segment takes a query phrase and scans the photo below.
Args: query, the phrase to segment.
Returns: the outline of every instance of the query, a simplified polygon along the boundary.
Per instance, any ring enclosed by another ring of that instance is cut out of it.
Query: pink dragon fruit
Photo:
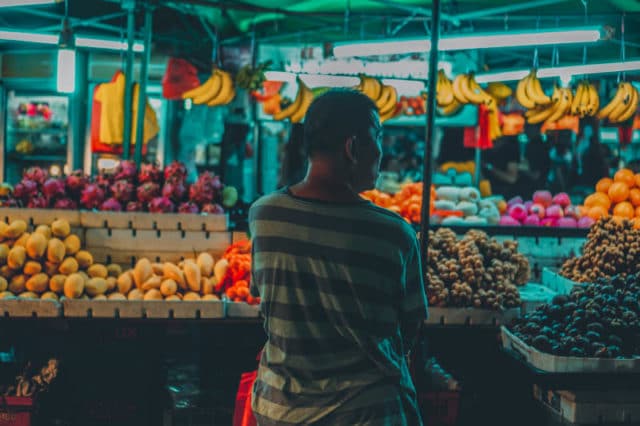
[[[37,195],[38,191],[38,185],[35,181],[24,179],[22,181],[15,185],[13,195],[18,199],[24,202],[27,202],[29,198],[33,197],[33,196]]]
[[[143,203],[148,203],[154,198],[160,195],[160,188],[158,184],[149,182],[142,185],[137,188],[137,200]]]
[[[555,195],[552,200],[552,203],[558,205],[563,208],[565,208],[571,204],[570,196],[566,193],[562,192]]]
[[[205,172],[199,176],[198,180],[191,187],[189,193],[190,202],[191,201],[201,205],[212,203],[218,198],[222,189],[222,184],[218,176],[214,176],[207,172]]]
[[[561,206],[556,205],[552,205],[546,208],[546,217],[558,219],[564,216],[564,212]]]
[[[45,169],[38,167],[29,167],[23,175],[23,179],[31,180],[41,185],[46,181],[48,177],[48,173]]]
[[[46,208],[49,206],[49,202],[46,197],[40,195],[36,195],[38,196],[32,197],[28,200],[27,207],[30,208]]]
[[[502,216],[499,221],[499,225],[504,226],[521,226],[521,223],[517,220],[513,218],[510,216]]]
[[[586,228],[590,228],[595,222],[593,219],[587,216],[584,216],[578,220],[577,226],[580,228],[584,229]]]
[[[162,192],[162,196],[166,197],[170,199],[175,202],[179,202],[183,200],[187,192],[187,190],[182,182],[178,181],[170,180],[163,186]]]
[[[126,211],[131,212],[137,212],[144,211],[144,207],[142,203],[138,201],[131,201],[127,203],[126,207]]]
[[[527,216],[523,222],[523,225],[530,226],[539,226],[540,224],[540,217],[534,214],[530,214],[532,215]]]
[[[533,195],[533,199],[534,203],[540,204],[544,206],[545,208],[550,206],[552,203],[553,198],[551,193],[549,191],[543,190],[539,190],[541,191],[536,191]]]
[[[113,176],[112,174],[102,173],[102,172],[97,175],[97,176],[95,180],[95,184],[96,184],[107,193],[114,181]]]
[[[19,207],[19,201],[14,198],[8,198],[4,200],[0,200],[0,207],[15,208]]]
[[[524,202],[521,196],[516,196],[507,201],[507,206],[510,207],[513,205],[518,204],[523,204]]]
[[[96,183],[92,183],[85,187],[81,194],[81,198],[80,202],[83,207],[89,209],[94,209],[100,207],[104,201],[105,197],[105,193],[103,189]]]
[[[122,206],[114,197],[108,199],[101,204],[100,209],[102,211],[122,211]]]
[[[569,217],[562,217],[557,220],[557,225],[558,227],[571,228],[575,228],[578,226],[577,221],[576,219]]]
[[[174,180],[184,181],[186,178],[187,171],[185,166],[182,162],[175,161],[165,167],[164,174],[165,180],[175,179]]]
[[[119,180],[127,180],[134,183],[137,176],[137,169],[136,165],[133,161],[125,160],[121,160],[116,167],[114,180],[118,181]]]
[[[197,205],[191,202],[184,202],[182,203],[181,203],[178,209],[179,214],[180,213],[184,213],[195,214],[199,213],[199,209]]]
[[[542,219],[540,223],[541,226],[546,227],[555,227],[557,226],[558,218],[553,218],[547,217],[549,218]]]
[[[224,210],[222,206],[218,204],[210,203],[205,205],[204,205],[201,211],[202,213],[213,214],[223,214]]]
[[[64,179],[54,178],[49,178],[44,182],[42,189],[43,194],[48,198],[52,200],[66,196],[66,187]]]
[[[138,175],[138,179],[140,184],[144,183],[149,182],[160,184],[162,183],[163,175],[162,170],[155,164],[144,164],[140,167],[140,171]]]
[[[527,212],[525,206],[522,204],[514,204],[508,209],[508,213],[511,217],[519,222],[522,222],[527,216]]]
[[[56,200],[53,207],[56,209],[73,210],[77,209],[77,203],[71,199],[69,198],[61,198],[57,200]]]
[[[74,196],[79,196],[84,188],[89,182],[89,180],[84,174],[82,170],[76,170],[66,177],[66,185],[69,192]]]
[[[529,210],[529,213],[533,215],[537,215],[540,219],[542,219],[546,217],[546,210],[544,206],[540,204],[533,204]]]
[[[111,187],[112,195],[118,202],[125,203],[132,200],[136,196],[136,191],[134,185],[130,181],[124,180],[117,180]]]
[[[149,211],[153,213],[170,213],[175,211],[175,206],[168,197],[157,197],[153,198],[149,204]]]

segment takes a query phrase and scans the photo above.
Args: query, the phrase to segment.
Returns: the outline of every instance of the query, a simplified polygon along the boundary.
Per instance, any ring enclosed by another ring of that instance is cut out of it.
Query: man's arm
[[[420,325],[428,318],[428,304],[424,286],[423,275],[421,265],[421,255],[417,239],[414,239],[405,267],[403,295],[400,312],[401,324],[401,330],[403,338],[405,353],[409,353],[415,344],[415,342]]]

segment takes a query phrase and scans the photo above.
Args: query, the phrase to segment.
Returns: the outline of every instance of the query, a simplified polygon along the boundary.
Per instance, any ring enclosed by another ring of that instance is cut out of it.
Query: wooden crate
[[[142,318],[143,314],[142,301],[122,301],[108,300],[104,301],[82,300],[67,299],[62,302],[63,315],[68,318]]]
[[[12,208],[0,208],[0,219],[9,222],[20,219],[25,221],[30,225],[35,226],[43,224],[50,225],[54,220],[61,219],[67,220],[72,227],[78,227],[81,225],[80,212],[76,210],[44,209]]]
[[[157,319],[221,319],[225,317],[224,301],[219,300],[213,301],[143,301],[144,314],[146,318]]]
[[[5,317],[24,318],[53,318],[61,316],[61,306],[58,302],[50,300],[20,299],[4,299],[0,301],[0,315]]]
[[[202,252],[208,252],[215,257],[219,257],[232,242],[232,232],[174,231],[118,229],[95,228],[86,230],[85,235],[86,248],[93,254],[95,261],[102,263],[116,263],[125,266],[133,265],[138,259],[145,257],[154,262],[178,262],[185,258],[190,258]]]
[[[228,230],[229,220],[227,214],[212,215],[200,214],[168,214],[137,212],[106,212],[80,211],[80,221],[85,228],[99,228],[122,229],[175,231],[207,231],[211,232],[224,231]]]

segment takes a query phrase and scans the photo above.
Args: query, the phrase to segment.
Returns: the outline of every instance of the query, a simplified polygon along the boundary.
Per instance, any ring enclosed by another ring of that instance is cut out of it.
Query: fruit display
[[[232,208],[238,200],[238,194],[235,188],[223,185],[218,176],[205,172],[198,177],[197,181],[190,185],[186,181],[187,172],[183,163],[173,162],[163,169],[153,164],[144,164],[138,169],[132,161],[121,161],[112,173],[102,172],[94,179],[87,177],[80,170],[65,177],[50,177],[46,170],[34,166],[25,172],[21,181],[17,183],[2,205],[12,207],[74,209],[80,208],[92,210],[111,211],[146,211],[154,213],[196,213],[219,214],[225,212],[223,207]]]
[[[594,282],[599,279],[612,277],[618,275],[624,277],[640,272],[640,230],[634,228],[633,224],[627,220],[617,220],[613,218],[603,218],[596,222],[590,231],[583,247],[581,256],[568,259],[563,265],[560,271],[561,275],[575,282]]]
[[[640,297],[640,277],[635,274],[630,274],[625,277],[618,275],[599,278],[596,282],[587,284],[583,287],[575,287],[569,295],[556,295],[550,304],[541,305],[534,311],[517,320],[510,328],[517,337],[540,351],[561,356],[607,358],[631,358],[640,355],[635,338],[640,328],[640,305],[638,301]]]
[[[277,108],[272,115],[273,119],[277,121],[288,119],[293,123],[298,123],[302,121],[314,97],[313,92],[298,78],[298,87],[295,99],[283,108]]]
[[[636,226],[640,226],[640,213],[640,174],[634,174],[631,170],[623,168],[617,171],[613,178],[604,178],[597,182],[594,193],[586,197],[584,201],[584,208],[586,215],[595,220],[611,215],[619,219],[627,219],[632,221]]]
[[[518,97],[519,103],[528,102],[533,105],[525,114],[528,124],[537,124],[545,122],[553,123],[570,113],[573,102],[573,94],[570,88],[562,88],[555,86],[552,94],[550,98],[541,91],[539,95],[543,97],[540,101],[546,103],[540,103],[532,98],[528,98],[526,102],[522,97]],[[531,96],[527,91],[525,96]],[[518,89],[517,94],[523,91]],[[546,102],[546,99],[550,99],[550,102]],[[529,80],[533,78],[532,76]]]
[[[629,82],[623,81],[619,83],[616,93],[610,102],[600,110],[597,116],[600,119],[606,119],[611,123],[621,123],[631,119],[635,114],[637,110],[639,101],[639,97],[637,89]]]
[[[251,305],[256,305],[260,303],[260,298],[251,296],[249,289],[251,278],[251,242],[246,240],[235,243],[229,246],[225,251],[222,257],[216,264],[216,275],[218,279],[215,291],[226,296],[230,300],[236,302],[245,302]]]
[[[233,79],[229,73],[223,70],[215,68],[212,72],[210,77],[201,85],[182,94],[182,99],[191,99],[194,104],[201,105],[206,105],[211,107],[225,105],[229,104],[235,97],[236,92],[235,89]]]
[[[578,84],[574,98],[571,107],[571,114],[583,118],[587,116],[593,116],[598,112],[600,105],[600,99],[596,87],[585,79]]]
[[[590,228],[595,221],[587,216],[582,215],[582,209],[572,205],[568,194],[564,193],[559,193],[554,196],[548,191],[545,190],[535,191],[531,200],[525,202],[521,197],[516,197],[508,201],[505,213],[500,219],[500,225],[507,226],[535,226],[574,228]]]
[[[392,86],[386,85],[382,83],[376,78],[360,75],[360,83],[355,89],[360,91],[363,93],[373,101],[378,109],[380,120],[382,123],[394,117],[398,114],[398,110],[397,106],[398,98],[396,89]],[[412,108],[419,109],[416,105],[412,103]],[[408,103],[407,97],[403,100]]]
[[[514,241],[506,241],[502,243],[488,237],[486,233],[476,230],[468,231],[460,241],[451,229],[442,228],[436,231],[429,231],[429,256],[426,282],[428,301],[431,306],[444,307],[470,307],[497,310],[518,307],[521,303],[520,296],[517,286],[526,284],[529,278],[529,263],[526,257],[518,252],[518,243]]]

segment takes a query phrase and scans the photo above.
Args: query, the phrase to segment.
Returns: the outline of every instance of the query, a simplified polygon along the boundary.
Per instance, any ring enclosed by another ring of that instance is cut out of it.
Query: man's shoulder
[[[367,207],[367,209],[373,212],[378,220],[384,223],[386,226],[395,228],[397,232],[404,234],[412,239],[416,237],[416,232],[412,226],[401,216],[395,212],[380,206],[370,203]]]
[[[276,206],[281,205],[286,198],[287,198],[287,194],[283,191],[279,190],[263,196],[254,201],[251,206],[250,210],[254,210],[266,206]]]

